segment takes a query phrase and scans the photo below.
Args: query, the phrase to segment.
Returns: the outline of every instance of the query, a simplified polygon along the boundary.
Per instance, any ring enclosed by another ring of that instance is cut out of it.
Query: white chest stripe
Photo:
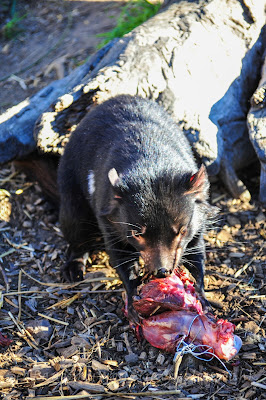
[[[90,195],[94,195],[93,194],[95,191],[95,182],[94,175],[93,171],[89,171],[88,178],[88,191]]]

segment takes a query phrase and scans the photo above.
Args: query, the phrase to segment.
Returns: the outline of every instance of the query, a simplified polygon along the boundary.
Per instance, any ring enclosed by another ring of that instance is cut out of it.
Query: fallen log
[[[74,86],[78,85],[93,67],[93,65],[98,63],[101,58],[109,49],[108,44],[105,48],[93,55],[87,63],[75,69],[72,73],[60,80],[56,80],[41,90],[35,95],[27,99],[15,106],[9,109],[0,116],[0,163],[2,164],[15,159],[19,159],[28,155],[35,150],[37,145],[33,135],[35,123],[42,113],[55,103],[60,96],[73,89]]]
[[[13,112],[13,116],[4,115],[5,122],[0,125],[0,161],[4,162],[30,153],[36,145],[41,152],[53,154],[62,154],[66,141],[81,119],[92,106],[118,94],[124,93],[152,98],[164,106],[187,135],[197,157],[204,162],[210,175],[220,174],[224,182],[234,197],[249,199],[250,195],[245,186],[237,176],[237,170],[249,164],[257,157],[249,138],[247,126],[247,115],[249,107],[249,100],[258,85],[265,46],[264,10],[265,2],[232,0],[224,1],[217,0],[197,1],[192,2],[187,0],[173,3],[142,25],[120,39],[112,42],[100,52],[96,53],[85,65],[73,72],[71,76],[57,82],[59,95],[55,96],[51,94],[54,89],[50,84],[44,91],[31,98],[26,108],[21,108],[20,112]],[[16,151],[7,156],[7,149],[12,142],[17,144]],[[33,123],[39,116],[33,138]],[[48,100],[52,104],[46,112]]]

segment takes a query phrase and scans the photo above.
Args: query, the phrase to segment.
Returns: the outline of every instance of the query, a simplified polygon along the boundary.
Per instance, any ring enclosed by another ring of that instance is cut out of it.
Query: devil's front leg
[[[140,283],[140,279],[138,275],[138,256],[131,254],[125,254],[123,249],[110,249],[111,248],[107,249],[108,254],[109,252],[111,266],[116,269],[119,276],[122,281],[127,294],[128,320],[138,323],[139,321],[138,315],[133,306],[133,298],[137,293],[137,288]]]
[[[127,294],[128,304],[128,319],[133,322],[138,323],[139,319],[138,315],[133,306],[133,299],[137,294],[137,288],[140,284],[140,279],[137,274],[138,268],[138,260],[133,261],[132,259],[128,259],[121,262],[121,257],[118,262],[121,264],[120,265],[115,262],[113,260],[113,265],[119,265],[117,268],[116,269],[118,273],[120,278],[122,281],[125,288]],[[111,261],[112,263],[112,258]]]
[[[119,276],[122,281],[127,294],[128,302],[128,319],[136,323],[138,322],[138,316],[136,312],[133,307],[133,298],[137,293],[137,288],[140,283],[139,271],[138,270],[139,266],[138,261],[139,261],[139,257],[135,250],[129,246],[124,244],[119,241],[119,238],[115,239],[113,235],[105,235],[105,242],[106,250],[110,258],[110,263],[112,267],[116,270]]]
[[[192,240],[188,245],[186,250],[184,254],[184,260],[183,264],[190,272],[196,281],[196,290],[200,296],[203,304],[206,309],[210,308],[209,302],[207,301],[204,290],[204,284],[205,264],[206,256],[205,249],[205,245],[202,232],[201,234],[196,236]]]

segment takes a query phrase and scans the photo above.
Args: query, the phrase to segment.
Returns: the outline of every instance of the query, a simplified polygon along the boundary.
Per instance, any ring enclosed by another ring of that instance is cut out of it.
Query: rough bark
[[[253,145],[261,164],[260,187],[260,200],[265,207],[266,205],[266,51],[264,61],[261,73],[261,79],[259,83],[258,87],[252,97],[251,102],[251,107],[249,111],[247,120],[248,124],[250,139]]]
[[[52,98],[53,105],[41,115],[41,103],[38,109],[40,117],[35,129],[35,137],[37,146],[41,151],[61,154],[68,137],[83,116],[95,103],[99,103],[112,96],[123,93],[134,94],[154,99],[165,107],[184,131],[191,143],[197,157],[205,163],[211,176],[220,173],[226,185],[235,197],[250,198],[244,185],[237,177],[236,170],[253,161],[256,155],[249,138],[246,119],[249,106],[249,100],[258,85],[265,39],[262,29],[265,18],[264,7],[266,1],[246,0],[225,0],[191,1],[187,0],[174,3],[154,17],[121,39],[113,42],[84,66],[79,80],[73,73],[75,80],[71,86],[71,78],[65,89],[59,81],[61,93],[59,99]],[[5,133],[13,120],[11,139],[18,140],[21,130],[24,134],[30,150],[35,146],[32,136],[33,117],[30,124],[20,118],[25,114],[25,109],[6,122]],[[29,114],[35,107],[36,102],[42,103],[41,96],[32,98],[26,110]],[[28,153],[25,145],[23,150],[18,149],[16,157]],[[42,111],[48,106],[46,101]],[[0,138],[3,131],[0,126]]]

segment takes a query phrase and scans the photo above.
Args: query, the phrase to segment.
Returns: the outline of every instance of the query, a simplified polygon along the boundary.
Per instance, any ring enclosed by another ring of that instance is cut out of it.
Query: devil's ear
[[[118,208],[121,202],[122,198],[120,191],[118,186],[121,179],[121,178],[118,174],[115,168],[113,168],[109,170],[108,174],[108,178],[113,188],[113,196],[108,204],[103,208],[102,209],[100,213],[101,216],[111,216]]]
[[[110,169],[108,173],[108,177],[110,182],[113,187],[117,186],[120,180],[120,178],[115,168],[111,168],[113,169]]]
[[[208,193],[209,185],[207,172],[205,166],[202,164],[200,168],[197,173],[193,174],[189,179],[188,186],[188,190],[184,193],[187,194],[193,194],[198,200],[203,201],[207,199]]]
[[[112,168],[108,173],[108,177],[111,184],[114,190],[114,199],[116,199],[118,200],[122,198],[119,187],[119,184],[121,180],[121,176],[119,176],[115,168]]]

